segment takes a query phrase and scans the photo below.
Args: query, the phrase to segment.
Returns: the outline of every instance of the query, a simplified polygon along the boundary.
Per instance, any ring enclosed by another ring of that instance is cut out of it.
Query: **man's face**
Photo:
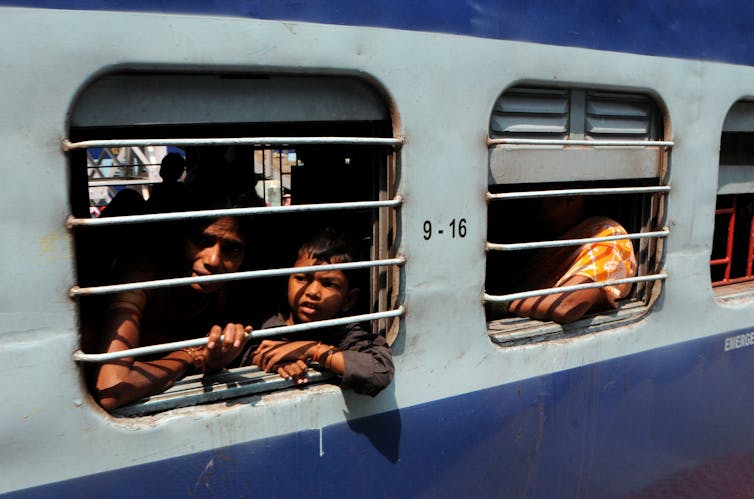
[[[341,312],[347,311],[355,302],[358,296],[358,290],[349,288],[348,279],[342,271],[335,270],[310,273],[298,273],[290,275],[288,285],[288,300],[291,310],[291,318],[293,323],[304,323],[334,318]],[[326,263],[307,256],[297,258],[294,266],[299,267],[319,265]]]
[[[185,257],[190,266],[192,277],[223,274],[238,271],[244,259],[246,242],[241,233],[237,219],[230,217],[224,217],[215,221],[210,225],[190,235],[187,239],[185,245]],[[212,293],[217,291],[222,287],[223,283],[193,283],[190,288],[202,293]]]

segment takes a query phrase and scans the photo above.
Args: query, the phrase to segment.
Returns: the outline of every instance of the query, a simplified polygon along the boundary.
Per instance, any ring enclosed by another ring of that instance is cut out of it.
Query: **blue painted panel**
[[[723,352],[723,341],[729,334],[646,352],[324,428],[322,456],[318,431],[307,431],[29,489],[17,497],[103,496],[118,497],[194,495],[282,497],[611,497],[630,493],[652,497],[671,489],[671,497],[703,489],[711,492],[710,497],[742,497],[754,483],[754,347]]]
[[[751,28],[754,23],[754,3],[741,0],[697,0],[690,2],[643,0],[606,2],[601,0],[574,0],[569,2],[500,0],[425,0],[418,2],[391,0],[376,2],[344,0],[281,1],[259,0],[232,0],[213,2],[193,0],[0,0],[0,5],[71,9],[184,13],[317,22],[331,24],[384,27],[411,30],[449,33],[488,38],[515,40],[643,54],[723,61],[754,66],[754,51],[750,50]]]

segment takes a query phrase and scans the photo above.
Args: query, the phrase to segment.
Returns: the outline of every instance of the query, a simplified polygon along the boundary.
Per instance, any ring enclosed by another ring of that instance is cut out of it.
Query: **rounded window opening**
[[[301,381],[333,380],[362,393],[373,395],[391,381],[393,370],[388,337],[393,340],[402,311],[396,292],[402,258],[396,251],[398,198],[396,182],[400,139],[394,138],[390,110],[378,91],[361,79],[335,76],[248,74],[126,72],[106,75],[84,89],[72,107],[67,148],[70,160],[70,226],[74,234],[77,281],[70,294],[78,301],[81,327],[81,348],[74,357],[83,367],[94,399],[116,415],[131,416],[293,386]],[[298,353],[287,352],[286,362],[270,363],[270,356],[256,355],[267,339],[285,346],[304,339],[315,345]],[[364,383],[351,343],[356,337],[381,367]],[[311,279],[308,302],[290,301],[290,284],[301,276]],[[312,266],[327,265],[324,269],[299,270],[303,250]],[[321,305],[325,295],[341,299],[335,307]]]
[[[489,158],[487,267],[485,293],[488,332],[495,343],[509,345],[595,331],[633,322],[648,311],[666,276],[661,270],[662,244],[669,231],[664,227],[667,160],[671,143],[663,141],[663,115],[654,99],[643,93],[606,91],[592,88],[521,85],[506,90],[496,101],[489,122]]]
[[[752,265],[754,255],[754,102],[742,100],[735,103],[726,115],[721,136],[717,197],[715,215],[715,225],[710,258],[710,273],[713,289],[718,299],[723,301],[743,297],[751,298],[754,280]]]

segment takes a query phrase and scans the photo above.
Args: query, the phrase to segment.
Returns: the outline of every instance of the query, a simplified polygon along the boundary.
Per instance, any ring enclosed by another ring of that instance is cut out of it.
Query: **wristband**
[[[334,347],[332,347],[321,355],[319,357],[318,363],[327,370],[331,370],[332,359],[332,355],[341,350],[339,350]]]

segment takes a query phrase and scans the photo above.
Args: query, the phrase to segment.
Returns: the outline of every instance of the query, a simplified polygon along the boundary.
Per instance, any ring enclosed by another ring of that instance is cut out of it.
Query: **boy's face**
[[[288,300],[291,310],[291,319],[293,323],[304,323],[334,318],[339,314],[348,310],[354,305],[358,297],[358,289],[350,289],[347,277],[342,271],[335,270],[310,273],[298,273],[290,275],[288,285]],[[293,267],[321,265],[326,263],[308,256],[298,257]]]

